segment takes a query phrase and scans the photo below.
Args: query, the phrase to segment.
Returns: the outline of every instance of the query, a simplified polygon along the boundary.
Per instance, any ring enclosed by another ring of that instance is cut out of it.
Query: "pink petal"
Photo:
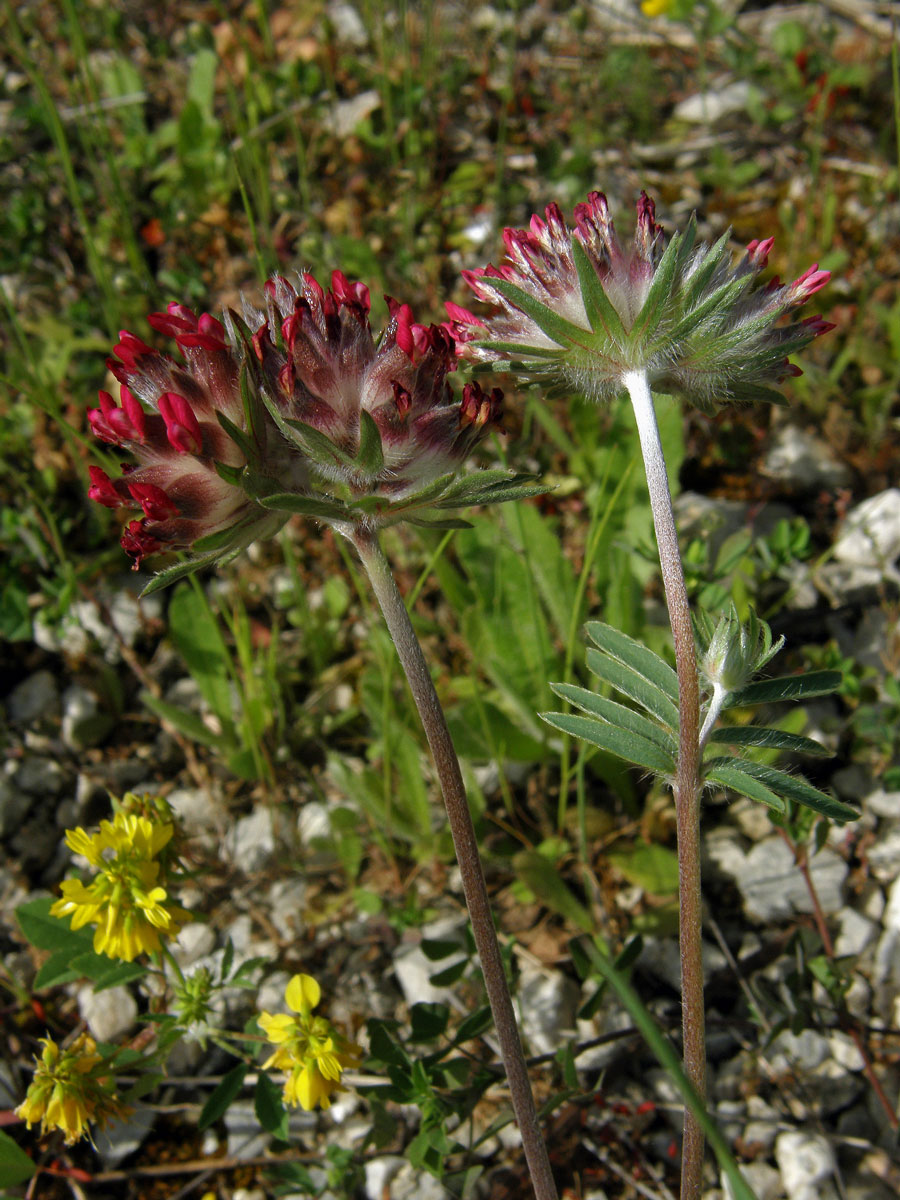
[[[165,422],[168,441],[179,453],[201,454],[202,448],[202,433],[196,416],[185,398],[174,392],[163,392],[157,402],[160,414]]]

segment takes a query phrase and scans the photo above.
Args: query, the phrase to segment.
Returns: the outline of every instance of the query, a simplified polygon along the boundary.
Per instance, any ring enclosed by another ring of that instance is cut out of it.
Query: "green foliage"
[[[39,897],[16,908],[16,917],[21,930],[28,942],[36,948],[50,953],[35,977],[34,986],[40,989],[52,988],[68,982],[84,979],[92,980],[94,992],[140,979],[146,974],[146,968],[139,964],[120,962],[95,953],[92,948],[93,934],[89,929],[72,930],[68,920],[49,915],[53,900],[48,897]]]
[[[248,1068],[246,1063],[239,1063],[228,1071],[210,1095],[205,1103],[198,1119],[198,1129],[202,1131],[213,1124],[223,1116],[234,1099],[240,1094]]]
[[[33,1160],[4,1132],[0,1130],[0,1187],[14,1187],[28,1181],[36,1173],[36,1166]]]
[[[173,591],[168,612],[170,634],[216,724],[214,729],[196,714],[146,692],[141,695],[146,706],[191,740],[207,746],[219,753],[235,775],[247,779],[271,777],[271,766],[265,750],[265,739],[282,721],[276,667],[276,638],[270,640],[268,651],[254,648],[248,614],[240,598],[236,598],[231,614],[223,617],[231,638],[227,641],[221,622],[199,584],[193,578]]]
[[[706,717],[703,739],[707,748],[701,778],[771,806],[778,814],[787,814],[789,802],[798,803],[836,821],[854,820],[857,812],[803,780],[751,757],[754,749],[825,754],[826,749],[786,730],[746,725],[717,725],[722,712],[823,695],[837,690],[842,681],[839,672],[823,671],[748,682],[749,677],[776,654],[768,627],[753,614],[745,627],[733,611],[715,624],[706,615],[699,620],[708,689],[701,715]],[[641,644],[602,623],[592,622],[585,629],[597,648],[588,648],[587,660],[592,673],[642,711],[637,711],[584,690],[555,684],[556,693],[589,714],[541,713],[546,722],[634,765],[667,778],[674,772],[678,732],[677,679],[671,667]],[[716,755],[709,750],[722,743],[744,752],[743,756]]]

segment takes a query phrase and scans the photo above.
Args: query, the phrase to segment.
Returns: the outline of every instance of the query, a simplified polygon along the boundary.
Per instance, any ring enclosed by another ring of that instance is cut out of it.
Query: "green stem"
[[[699,686],[693,630],[679,548],[666,466],[651,392],[644,372],[635,370],[622,377],[635,413],[651,504],[666,600],[674,641],[679,693],[679,748],[674,785],[679,871],[679,936],[681,961],[683,1050],[685,1070],[699,1097],[706,1098],[705,1013],[703,991],[701,888],[700,871],[700,747]],[[681,1185],[681,1200],[694,1200],[701,1195],[704,1140],[704,1132],[691,1110],[685,1111]]]
[[[480,855],[456,752],[426,662],[406,608],[374,530],[358,528],[342,530],[357,549],[379,603],[405,673],[431,749],[442,790],[474,936],[510,1088],[512,1103],[523,1141],[523,1147],[537,1200],[557,1200],[557,1193],[538,1120],[483,873]]]

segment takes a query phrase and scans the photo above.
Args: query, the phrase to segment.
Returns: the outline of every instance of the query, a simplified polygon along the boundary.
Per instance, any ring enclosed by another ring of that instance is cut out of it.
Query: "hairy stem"
[[[705,1013],[703,992],[700,857],[700,771],[699,686],[692,622],[679,549],[667,473],[651,391],[644,373],[636,370],[623,375],[636,418],[652,510],[666,601],[674,642],[679,693],[679,748],[674,785],[679,869],[679,932],[682,984],[682,1020],[684,1069],[700,1098],[706,1097]],[[685,1112],[682,1158],[681,1200],[694,1200],[701,1195],[704,1135],[693,1114]]]
[[[537,1200],[557,1200],[557,1192],[539,1123],[493,919],[478,847],[456,752],[421,648],[389,566],[374,531],[355,528],[348,534],[359,554],[371,582],[408,681],[433,756],[441,786],[477,948],[526,1158]]]

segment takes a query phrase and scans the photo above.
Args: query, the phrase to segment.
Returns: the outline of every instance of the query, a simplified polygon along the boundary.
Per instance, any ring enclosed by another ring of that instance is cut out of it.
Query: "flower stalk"
[[[438,774],[463,885],[464,892],[516,1116],[536,1200],[556,1200],[557,1192],[539,1123],[491,909],[476,837],[457,755],[425,658],[401,595],[374,531],[358,526],[347,535],[359,553],[395,645],[428,740]]]
[[[678,705],[678,748],[673,770],[666,773],[675,795],[678,844],[684,1052],[685,1069],[699,1097],[705,1096],[705,1046],[701,936],[699,812],[701,787],[700,686],[692,620],[684,580],[668,482],[651,389],[672,394],[707,412],[724,402],[783,401],[777,384],[801,371],[788,358],[833,326],[817,316],[795,321],[792,314],[829,281],[829,273],[814,264],[788,285],[777,279],[758,285],[774,240],[751,240],[738,262],[732,261],[728,231],[711,247],[698,241],[696,219],[667,239],[646,193],[638,198],[634,241],[623,244],[616,231],[605,195],[593,191],[574,211],[574,228],[568,226],[558,205],[551,204],[524,229],[505,229],[506,263],[462,273],[476,297],[494,309],[484,318],[455,303],[446,306],[459,355],[479,364],[507,363],[516,374],[595,402],[616,400],[624,389],[630,395],[639,433],[676,656]],[[697,1200],[701,1191],[704,1133],[692,1114],[686,1111],[682,1167],[682,1200]]]
[[[700,861],[700,754],[699,683],[692,621],[681,560],[665,461],[651,392],[643,371],[632,371],[622,377],[635,414],[651,504],[666,601],[674,643],[679,696],[679,746],[673,790],[675,799],[679,879],[679,939],[681,962],[683,1055],[686,1073],[701,1100],[706,1096],[705,1013],[703,989],[701,876]],[[685,1110],[682,1156],[682,1197],[692,1197],[700,1195],[705,1134],[690,1110]]]

